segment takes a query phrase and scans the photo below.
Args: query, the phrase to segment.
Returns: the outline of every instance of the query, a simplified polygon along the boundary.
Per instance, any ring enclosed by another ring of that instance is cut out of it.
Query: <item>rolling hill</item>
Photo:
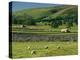
[[[60,5],[60,6],[55,6],[55,7],[45,7],[43,8],[43,7],[42,8],[40,7],[40,8],[30,8],[30,9],[25,9],[21,11],[17,11],[12,13],[12,21],[14,21],[17,22],[18,21],[22,23],[23,22],[24,23],[24,19],[26,21],[30,20],[31,19],[40,22],[40,21],[54,21],[56,19],[56,20],[63,20],[65,23],[69,18],[70,20],[73,19],[74,22],[71,21],[73,23],[75,22],[75,23],[77,23],[77,17],[78,17],[78,7],[76,5]],[[59,19],[60,18],[60,19]],[[66,20],[67,19],[67,20]],[[66,21],[65,21],[66,20]]]
[[[13,13],[13,15],[19,16],[19,15],[23,16],[24,14],[27,14],[33,16],[35,19],[36,17],[41,17],[41,16],[48,15],[48,16],[52,16],[52,17],[55,16],[59,14],[60,15],[66,12],[66,13],[69,12],[69,9],[70,11],[77,12],[77,6],[74,5],[71,6],[71,5],[61,5],[61,6],[56,6],[56,7],[45,7],[45,8],[32,8],[32,9],[26,9],[21,11],[17,11]],[[54,12],[51,12],[52,9]],[[54,10],[56,10],[55,12]],[[56,11],[58,11],[56,12]]]

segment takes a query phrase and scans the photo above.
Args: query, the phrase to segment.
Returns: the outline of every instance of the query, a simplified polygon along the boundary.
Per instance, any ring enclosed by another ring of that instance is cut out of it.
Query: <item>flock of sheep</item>
[[[36,54],[36,50],[32,50],[30,53],[33,55],[34,54]],[[44,49],[48,49],[49,47],[48,46],[44,46]],[[29,50],[32,48],[29,46],[26,48]],[[59,49],[62,47],[60,46],[55,47],[58,49]]]
[[[65,29],[61,29],[60,32],[69,32],[71,31],[67,28],[63,28]],[[13,26],[16,27],[23,28],[27,26],[24,25],[21,25],[17,26]],[[32,50],[31,53],[32,54],[36,54],[36,50]],[[44,46],[44,49],[48,49],[49,47],[48,46]],[[60,49],[62,47],[58,46],[57,45],[57,49]],[[28,45],[27,49],[31,49],[30,45],[29,47]]]

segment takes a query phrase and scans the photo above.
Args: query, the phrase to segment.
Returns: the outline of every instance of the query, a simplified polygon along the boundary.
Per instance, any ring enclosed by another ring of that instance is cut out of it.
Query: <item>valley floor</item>
[[[59,56],[70,55],[74,55],[78,54],[78,48],[77,44],[78,46],[77,42],[67,41],[69,42],[44,42],[40,41],[42,42],[12,42],[12,58],[25,58],[38,57],[51,56]],[[30,53],[34,50],[36,52],[33,54]],[[48,48],[45,48],[46,45]],[[28,47],[29,47],[29,48],[28,49]]]

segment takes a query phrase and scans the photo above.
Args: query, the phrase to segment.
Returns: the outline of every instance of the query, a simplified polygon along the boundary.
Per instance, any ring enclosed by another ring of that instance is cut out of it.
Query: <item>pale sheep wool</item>
[[[46,49],[48,49],[48,46],[43,47]]]
[[[32,49],[31,54],[36,54],[36,52],[37,51],[33,50]]]
[[[61,29],[61,32],[70,32],[66,27],[65,29]]]
[[[27,49],[30,49],[30,46],[28,46]]]

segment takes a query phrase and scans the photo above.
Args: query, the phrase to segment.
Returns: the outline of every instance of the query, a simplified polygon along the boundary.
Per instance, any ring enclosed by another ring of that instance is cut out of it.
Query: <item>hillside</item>
[[[33,16],[34,18],[43,16],[48,15],[48,16],[52,16],[58,14],[56,15],[61,14],[63,14],[63,12],[70,12],[67,10],[71,9],[72,12],[72,10],[76,11],[77,10],[77,6],[64,5],[63,6],[61,5],[62,6],[53,7],[49,7],[41,8],[37,8],[27,9],[20,11],[14,12],[13,15],[20,16],[24,16],[22,15],[27,14]],[[51,12],[52,9],[54,12]],[[56,10],[56,11],[55,12],[55,10]]]
[[[25,9],[21,11],[17,11],[12,13],[12,23],[15,24],[22,24],[31,25],[35,25],[37,23],[43,22],[41,23],[46,22],[50,25],[56,26],[56,24],[59,25],[57,24],[62,25],[65,23],[65,24],[69,24],[73,25],[73,23],[77,24],[77,19],[78,15],[77,17],[78,13],[78,7],[75,5],[62,5],[58,6],[52,7],[38,8],[35,8]]]

